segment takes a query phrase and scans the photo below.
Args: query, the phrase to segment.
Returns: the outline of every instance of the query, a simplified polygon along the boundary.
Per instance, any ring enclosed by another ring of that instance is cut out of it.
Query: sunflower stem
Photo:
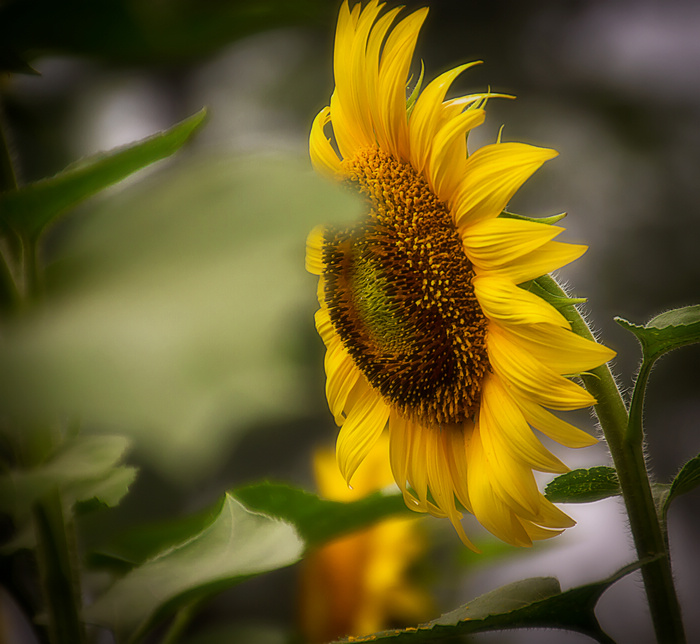
[[[686,642],[679,604],[673,579],[669,552],[652,493],[650,480],[646,465],[641,437],[629,429],[630,418],[621,394],[609,367],[605,364],[582,376],[586,389],[598,400],[594,408],[604,433],[618,476],[639,560],[653,559],[641,568],[643,580],[658,644],[682,644]],[[574,305],[562,307],[562,313],[571,324],[573,332],[588,339],[595,340],[590,328]],[[567,295],[550,275],[537,279],[541,286],[551,293],[564,297]]]

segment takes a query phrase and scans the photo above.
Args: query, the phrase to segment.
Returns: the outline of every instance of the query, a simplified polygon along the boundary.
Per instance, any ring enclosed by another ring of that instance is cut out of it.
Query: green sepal
[[[170,129],[129,145],[118,148],[107,153],[100,153],[72,164],[56,175],[0,194],[0,218],[24,239],[36,240],[45,227],[63,213],[85,199],[141,169],[176,152],[203,123],[207,115],[204,109]]]
[[[598,466],[587,469],[576,469],[561,475],[552,480],[545,488],[545,496],[549,501],[557,503],[587,503],[596,501],[621,494],[618,477],[614,468],[606,466]]]
[[[409,118],[415,105],[417,99],[421,89],[425,71],[423,62],[421,59],[421,71],[418,79],[411,93],[407,99],[406,106],[407,118]]]
[[[635,335],[641,344],[645,360],[653,360],[667,352],[676,348],[700,342],[700,304],[667,311],[653,318],[645,325],[637,325],[619,317],[615,317],[615,322]]]
[[[505,210],[500,213],[499,217],[526,221],[548,225],[552,225],[557,223],[567,216],[567,213],[562,213],[548,217],[536,218],[526,216],[514,213]]]
[[[398,644],[431,643],[441,641],[454,641],[460,637],[475,633],[520,628],[555,628],[573,631],[585,634],[602,644],[615,644],[601,628],[595,615],[595,606],[601,596],[613,583],[642,566],[646,561],[632,564],[621,569],[607,579],[561,592],[558,580],[550,577],[532,578],[509,584],[479,597],[465,605],[430,622],[411,628],[389,630],[363,637],[346,638],[338,641],[344,644],[351,642],[390,642]]]
[[[521,288],[531,292],[544,300],[558,310],[578,304],[584,303],[588,300],[585,298],[576,298],[564,297],[548,288],[548,280],[554,280],[549,276],[544,276],[521,284]]]

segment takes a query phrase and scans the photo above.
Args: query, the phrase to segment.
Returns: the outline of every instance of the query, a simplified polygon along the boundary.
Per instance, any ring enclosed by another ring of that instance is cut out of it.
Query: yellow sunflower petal
[[[331,121],[330,111],[330,107],[325,107],[315,118],[312,125],[309,142],[309,151],[312,164],[318,172],[331,178],[335,179],[340,171],[340,161],[337,155],[325,133],[323,128]]]
[[[544,528],[529,521],[525,520],[520,521],[528,535],[533,541],[549,539],[559,535],[564,531],[564,528],[555,530]]]
[[[468,469],[466,451],[466,444],[473,429],[473,423],[470,421],[466,421],[464,427],[456,427],[447,429],[446,433],[449,443],[446,447],[446,455],[451,476],[455,495],[458,500],[467,511],[472,512],[467,486],[467,471]]]
[[[308,272],[317,275],[322,275],[323,271],[323,242],[325,226],[317,226],[311,231],[307,237],[306,244],[305,267]]]
[[[517,285],[549,273],[581,257],[586,251],[588,247],[584,245],[573,244],[550,241],[530,253],[519,257],[498,267],[498,272],[501,276],[511,280]]]
[[[315,324],[317,331],[327,347],[334,341],[339,342],[337,335],[331,321],[330,316],[326,307],[322,307],[315,312]]]
[[[533,433],[522,414],[520,409],[498,378],[491,374],[484,381],[482,391],[482,401],[479,418],[483,444],[488,453],[507,453],[513,458],[521,460],[531,468],[544,472],[563,473],[570,469],[543,446]]]
[[[570,325],[562,315],[552,306],[536,295],[521,288],[497,274],[487,274],[474,277],[473,283],[474,291],[481,307],[488,317],[510,325],[536,324],[535,323],[549,324],[568,329]]]
[[[354,150],[373,144],[374,138],[369,110],[365,108],[368,103],[364,69],[367,41],[372,26],[381,9],[377,1],[373,0],[361,11],[358,3],[350,12],[346,1],[341,7],[336,34],[334,62],[334,72],[336,88],[331,99],[331,115],[335,137],[343,159],[351,156]]]
[[[531,539],[515,516],[513,512],[495,492],[489,477],[490,474],[481,440],[478,425],[472,435],[469,445],[469,456],[468,485],[471,502],[475,516],[482,525],[500,539],[515,546],[528,547],[532,545]]]
[[[394,479],[402,492],[406,505],[410,508],[420,512],[420,503],[407,488],[409,463],[412,456],[413,434],[407,420],[396,411],[392,409],[389,419],[390,443],[390,462]]]
[[[594,368],[609,361],[615,356],[615,352],[600,344],[577,335],[569,330],[538,324],[534,325],[506,325],[510,338],[526,351],[551,368],[559,374],[577,374]]]
[[[330,410],[334,417],[337,424],[342,425],[344,418],[343,414],[349,396],[362,374],[343,346],[339,341],[333,348],[329,347],[326,354],[325,367],[327,376],[326,383],[326,395]]]
[[[386,149],[396,158],[408,158],[408,129],[406,109],[406,87],[410,66],[419,32],[428,12],[426,7],[412,13],[401,21],[390,33],[384,46],[380,68],[378,96],[380,121],[385,127],[381,128],[387,133]]]
[[[382,110],[382,95],[385,90],[380,81],[380,62],[382,58],[382,48],[386,39],[386,35],[394,19],[402,8],[398,7],[383,14],[377,21],[372,29],[367,45],[366,62],[365,72],[367,76],[368,108],[371,114],[377,142],[381,149],[391,149],[393,138],[391,134],[392,123],[386,122]]]
[[[462,65],[446,72],[439,76],[426,86],[417,99],[409,121],[409,135],[412,165],[417,172],[422,172],[428,160],[428,156],[434,138],[441,123],[441,107],[447,92],[454,81],[462,72],[478,63],[474,62]]]
[[[372,447],[379,438],[386,425],[389,415],[389,408],[374,390],[368,389],[365,394],[347,412],[347,417],[340,430],[336,446],[336,454],[339,468],[344,478],[349,484],[353,475]]]
[[[569,448],[578,448],[591,446],[597,443],[597,439],[556,416],[539,405],[526,398],[516,397],[517,403],[521,409],[525,418],[529,424],[553,440]]]
[[[430,152],[427,168],[427,173],[432,188],[436,195],[444,202],[448,202],[465,170],[466,143],[465,135],[468,131],[481,124],[485,119],[485,111],[480,109],[475,109],[466,111],[445,123],[435,135]]]
[[[495,217],[503,211],[510,200],[523,183],[546,161],[557,155],[556,151],[520,143],[498,143],[482,147],[469,156],[464,177],[452,203],[452,207],[456,224],[460,229],[475,222]]]
[[[462,239],[465,250],[470,260],[477,269],[501,273],[500,269],[505,265],[509,265],[524,256],[528,256],[565,230],[560,227],[507,218],[499,218],[482,221],[469,227],[462,233]]]
[[[426,457],[429,486],[431,493],[436,504],[447,516],[453,523],[461,521],[462,515],[456,508],[454,493],[454,488],[446,454],[445,432],[431,432],[430,439],[427,443]]]
[[[492,323],[487,338],[487,348],[490,362],[495,373],[521,396],[551,409],[566,410],[582,408],[595,404],[595,399],[581,387],[552,370],[510,339],[506,333]]]
[[[540,495],[540,503],[538,515],[536,521],[537,524],[546,528],[555,529],[568,528],[576,525],[576,521],[570,517],[560,509],[553,504],[542,495]]]

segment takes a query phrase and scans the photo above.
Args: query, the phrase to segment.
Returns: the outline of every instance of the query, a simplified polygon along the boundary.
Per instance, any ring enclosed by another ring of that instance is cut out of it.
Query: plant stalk
[[[643,566],[641,571],[658,644],[682,644],[686,642],[680,608],[673,579],[669,552],[664,537],[660,520],[657,513],[643,451],[643,436],[641,431],[635,431],[631,428],[627,409],[608,365],[603,365],[582,376],[586,389],[598,400],[594,408],[604,433],[617,472],[637,553],[639,560],[657,557]],[[591,340],[595,340],[586,322],[574,306],[565,306],[561,312],[571,324],[574,333]],[[547,277],[537,280],[546,290],[562,297],[567,296],[552,277]]]
[[[82,644],[87,640],[81,616],[81,598],[73,516],[65,508],[59,489],[54,489],[32,507],[34,531],[37,542],[36,553],[43,598],[48,619],[48,639],[53,644]],[[0,280],[3,305],[16,310],[29,306],[39,297],[40,271],[36,255],[37,239],[19,239],[15,232],[0,222]],[[39,465],[52,455],[60,441],[47,422],[40,427],[32,427],[21,433],[22,441],[20,452],[23,466],[29,468]],[[18,187],[0,111],[0,191],[12,190]]]

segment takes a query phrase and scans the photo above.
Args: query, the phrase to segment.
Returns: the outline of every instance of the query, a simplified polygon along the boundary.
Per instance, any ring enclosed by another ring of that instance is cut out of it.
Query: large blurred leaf
[[[377,521],[396,514],[417,516],[407,508],[401,494],[385,494],[381,492],[374,493],[357,501],[347,503],[325,500],[314,494],[283,484],[264,482],[237,489],[232,493],[250,508],[277,517],[294,524],[309,546],[319,545],[331,539],[365,527]]]
[[[532,578],[512,583],[480,596],[471,602],[432,621],[412,628],[386,631],[365,637],[358,637],[338,640],[342,642],[357,642],[426,643],[445,641],[456,641],[459,637],[474,633],[520,628],[556,628],[584,633],[602,644],[614,644],[613,640],[601,630],[594,612],[595,606],[603,593],[617,580],[639,568],[639,562],[622,569],[607,579],[561,592],[559,582],[553,578]]]
[[[281,483],[261,482],[233,490],[229,493],[251,510],[283,520],[293,525],[305,542],[306,548],[317,546],[344,534],[365,528],[380,520],[396,515],[417,516],[405,506],[402,494],[387,494],[377,492],[357,501],[347,503],[325,500],[314,494]],[[213,509],[209,508],[190,516],[138,527],[120,535],[91,555],[90,560],[95,565],[122,568],[141,564],[147,559],[178,542],[189,538],[211,522],[219,507]]]
[[[86,621],[108,626],[124,638],[135,638],[143,634],[158,621],[184,605],[203,599],[252,576],[292,564],[300,558],[304,545],[292,525],[251,512],[227,494],[218,514],[212,523],[191,539],[136,568],[119,580],[84,611]]]
[[[47,295],[42,308],[5,327],[0,348],[0,408],[30,424],[34,419],[59,414],[81,414],[84,426],[97,425],[105,431],[129,431],[136,439],[136,447],[166,474],[181,482],[224,459],[231,439],[252,422],[272,422],[305,410],[304,337],[312,338],[316,279],[304,271],[304,248],[307,232],[317,223],[353,219],[361,207],[357,199],[311,172],[307,160],[192,158],[146,178],[87,215],[67,221],[47,273]]]
[[[166,2],[145,2],[139,0],[71,0],[11,0],[0,3],[0,46],[16,56],[32,58],[42,54],[79,54],[119,62],[139,63],[186,60],[214,52],[233,40],[258,31],[289,25],[329,22],[338,6],[325,0],[211,0],[204,2],[197,0],[182,0]]]
[[[118,464],[129,446],[129,440],[122,436],[79,436],[70,440],[47,462],[30,469],[13,469],[5,472],[0,478],[0,511],[21,519],[29,512],[34,504],[48,493],[56,489],[62,492],[64,500],[71,503],[96,499],[107,505],[116,505],[126,493],[136,474],[135,468]]]
[[[147,166],[176,152],[202,124],[207,112],[203,110],[166,131],[157,134],[138,142],[84,159],[70,166],[55,176],[9,191],[0,193],[0,214],[3,221],[28,238],[33,240],[49,222],[79,202]]]

